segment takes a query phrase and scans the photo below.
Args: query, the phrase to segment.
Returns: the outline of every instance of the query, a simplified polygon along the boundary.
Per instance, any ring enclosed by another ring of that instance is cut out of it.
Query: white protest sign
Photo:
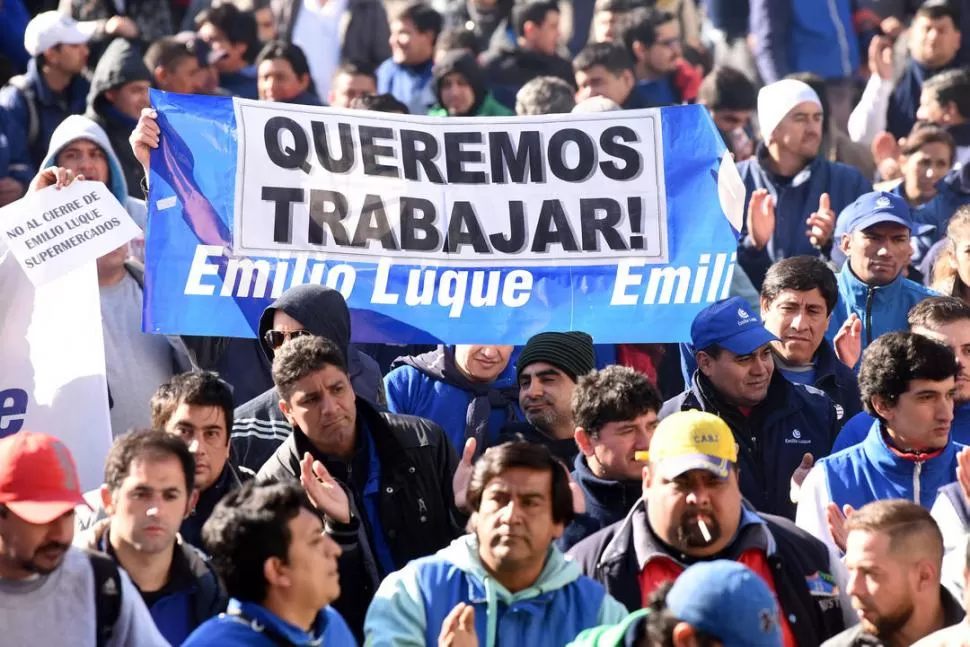
[[[30,194],[0,211],[0,235],[6,240],[10,250],[34,285],[42,285],[120,247],[139,235],[141,231],[105,184],[93,181],[76,181],[67,187],[59,189],[53,186]]]

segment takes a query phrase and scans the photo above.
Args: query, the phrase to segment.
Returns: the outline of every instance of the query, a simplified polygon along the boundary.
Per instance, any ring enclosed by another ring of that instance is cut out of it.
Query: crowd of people
[[[151,154],[162,138],[149,90],[438,117],[529,116],[704,105],[747,190],[730,296],[701,309],[679,344],[649,343],[650,331],[630,331],[637,343],[605,345],[581,330],[539,332],[521,346],[355,343],[350,309],[339,291],[315,283],[291,287],[261,313],[256,339],[142,333],[144,239],[137,239],[97,259],[110,419],[111,445],[100,488],[83,492],[71,452],[53,430],[23,430],[0,439],[0,643],[5,645],[152,646],[248,645],[730,647],[959,646],[970,640],[970,258],[970,45],[968,0],[572,0],[457,0],[389,5],[366,0],[1,0],[0,22],[0,206],[80,178],[104,183],[143,230]]]

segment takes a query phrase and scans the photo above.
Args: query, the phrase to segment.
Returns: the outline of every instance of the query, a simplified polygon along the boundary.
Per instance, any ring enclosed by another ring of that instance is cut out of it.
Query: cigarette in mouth
[[[712,537],[708,528],[703,519],[698,519],[698,525],[705,541],[706,542],[711,542]]]

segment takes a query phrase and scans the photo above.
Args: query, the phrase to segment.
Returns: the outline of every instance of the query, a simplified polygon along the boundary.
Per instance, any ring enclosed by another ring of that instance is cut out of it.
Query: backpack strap
[[[37,100],[37,96],[35,90],[29,83],[25,75],[16,75],[8,80],[8,84],[19,90],[23,95],[27,106],[28,114],[27,144],[29,148],[33,148],[39,136],[39,116],[36,104]]]
[[[121,612],[122,602],[122,585],[119,567],[109,556],[93,551],[87,551],[94,577],[94,585],[96,616],[96,643],[98,647],[105,647],[111,639]]]

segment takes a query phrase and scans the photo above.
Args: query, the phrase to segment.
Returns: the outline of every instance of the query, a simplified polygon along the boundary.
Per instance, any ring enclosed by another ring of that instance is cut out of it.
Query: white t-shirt
[[[348,0],[327,0],[321,5],[320,0],[303,0],[298,9],[292,35],[292,42],[300,47],[306,56],[318,96],[323,102],[327,102],[332,79],[340,62],[341,49],[340,26],[342,17],[347,7]]]

